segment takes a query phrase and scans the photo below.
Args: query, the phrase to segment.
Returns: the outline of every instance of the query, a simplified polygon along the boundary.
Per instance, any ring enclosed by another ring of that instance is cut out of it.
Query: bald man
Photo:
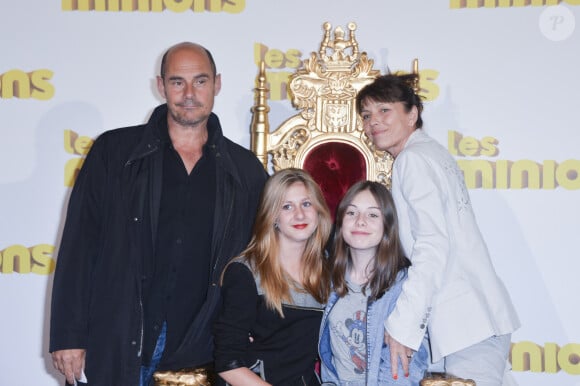
[[[163,57],[156,87],[167,103],[156,107],[147,124],[108,131],[99,136],[93,145],[76,180],[69,202],[64,231],[59,250],[52,294],[50,346],[54,366],[65,375],[67,383],[84,382],[93,386],[132,385],[150,385],[154,371],[193,368],[211,371],[213,344],[211,328],[220,297],[218,281],[223,268],[230,258],[239,254],[248,242],[259,196],[268,175],[253,153],[224,137],[218,117],[213,113],[214,100],[222,86],[211,52],[196,43],[184,42],[169,48]]]

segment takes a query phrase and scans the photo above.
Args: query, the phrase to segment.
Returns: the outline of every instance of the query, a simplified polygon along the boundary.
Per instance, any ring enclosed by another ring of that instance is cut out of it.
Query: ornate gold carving
[[[267,170],[270,154],[274,170],[290,167],[302,167],[306,155],[316,146],[325,142],[339,142],[351,144],[363,153],[367,165],[366,173],[367,179],[379,181],[389,187],[391,177],[392,157],[388,153],[376,150],[363,132],[361,119],[356,112],[355,103],[357,93],[366,85],[372,82],[381,73],[373,67],[374,61],[368,58],[367,53],[360,50],[355,34],[357,26],[352,22],[347,24],[346,30],[339,26],[333,29],[330,23],[323,23],[323,35],[318,52],[311,52],[310,56],[302,62],[302,66],[290,76],[288,86],[292,104],[299,112],[285,121],[273,132],[269,131],[267,96],[268,91],[264,62],[261,63],[259,73],[256,79],[255,103],[252,108],[251,139],[251,147]],[[416,59],[413,64],[413,71],[418,74],[418,63]],[[415,89],[419,87],[417,82]]]
[[[334,40],[330,41],[331,29],[332,25],[328,22],[324,22],[323,27],[325,32],[321,44],[319,52],[319,56],[322,61],[327,64],[327,68],[331,71],[335,69],[339,71],[348,71],[353,63],[358,59],[359,54],[358,43],[356,40],[354,32],[356,29],[356,24],[352,22],[346,25],[350,32],[348,40],[345,39],[345,32],[339,25],[334,31]],[[345,52],[346,49],[350,49],[352,54],[348,56]],[[330,48],[332,52],[331,56],[326,55]]]
[[[275,171],[295,166],[294,162],[297,154],[300,148],[309,138],[309,131],[303,127],[298,127],[285,135],[280,144],[271,150],[273,166]]]
[[[266,169],[268,164],[267,149],[267,139],[270,129],[268,114],[270,110],[269,106],[267,104],[267,92],[269,91],[266,85],[265,63],[262,61],[260,65],[260,70],[256,79],[257,87],[254,89],[255,93],[255,103],[251,110],[252,112],[251,135],[251,148]]]
[[[350,116],[350,112],[349,105],[345,103],[328,103],[323,105],[324,110],[323,112],[324,126],[329,128],[329,131],[334,132],[338,132],[342,128],[347,127],[349,120]]]
[[[307,121],[307,126],[312,130],[318,130],[322,132],[353,132],[357,130],[358,123],[355,111],[355,100],[357,92],[365,85],[371,82],[380,74],[378,70],[373,69],[373,60],[368,59],[366,52],[360,53],[354,33],[357,27],[355,23],[348,23],[349,37],[345,39],[345,31],[339,26],[334,31],[334,39],[331,40],[331,26],[328,22],[323,25],[325,31],[318,55],[312,51],[309,59],[304,60],[301,68],[291,75],[289,85],[293,105],[301,111],[301,117]]]

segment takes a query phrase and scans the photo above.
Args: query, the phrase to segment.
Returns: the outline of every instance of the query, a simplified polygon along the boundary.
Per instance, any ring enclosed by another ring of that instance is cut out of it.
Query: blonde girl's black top
[[[260,375],[268,382],[276,386],[305,385],[319,385],[318,377],[315,373],[315,365],[318,358],[317,346],[320,323],[324,306],[316,301],[310,294],[299,291],[292,291],[293,304],[283,304],[284,319],[275,311],[268,308],[259,281],[246,263],[238,259],[228,266],[224,274],[222,289],[222,306],[214,326],[215,348],[215,368],[217,373],[242,367],[248,367]]]

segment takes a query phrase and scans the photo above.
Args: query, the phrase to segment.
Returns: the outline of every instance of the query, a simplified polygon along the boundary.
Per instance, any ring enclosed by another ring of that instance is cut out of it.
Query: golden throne
[[[262,62],[256,81],[255,103],[252,109],[251,136],[251,148],[268,171],[270,161],[274,171],[289,167],[297,167],[308,171],[319,184],[330,208],[333,213],[347,189],[355,182],[365,179],[378,181],[389,187],[393,159],[387,152],[375,150],[362,129],[362,123],[355,109],[355,98],[358,92],[381,73],[373,67],[374,60],[368,58],[366,52],[361,52],[355,36],[356,23],[347,24],[348,34],[340,26],[331,31],[331,24],[327,22],[323,24],[323,37],[318,52],[312,52],[309,58],[303,61],[302,66],[289,77],[288,89],[293,105],[300,112],[286,120],[274,131],[270,133],[267,99],[268,89],[264,63]],[[416,59],[413,71],[417,71]]]

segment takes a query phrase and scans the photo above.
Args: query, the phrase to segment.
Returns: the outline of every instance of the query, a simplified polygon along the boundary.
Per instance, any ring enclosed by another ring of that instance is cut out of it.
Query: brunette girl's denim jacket
[[[423,377],[428,365],[428,344],[426,335],[419,349],[413,356],[409,366],[409,376],[405,377],[404,372],[400,363],[398,372],[399,376],[395,381],[392,376],[390,361],[390,352],[384,341],[384,322],[392,311],[401,290],[402,284],[407,276],[406,270],[400,271],[395,284],[380,298],[367,304],[367,313],[366,317],[367,325],[367,356],[366,381],[362,383],[344,382],[340,381],[332,360],[333,355],[331,349],[328,316],[339,298],[334,291],[330,297],[322,318],[319,341],[319,352],[321,360],[321,374],[323,382],[343,386],[386,385],[409,386],[418,386],[420,381]]]

